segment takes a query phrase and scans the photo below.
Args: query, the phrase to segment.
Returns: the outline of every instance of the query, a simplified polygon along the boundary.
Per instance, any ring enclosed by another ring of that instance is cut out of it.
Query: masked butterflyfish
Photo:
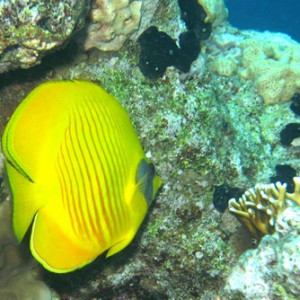
[[[11,117],[5,129],[2,139],[3,152],[6,158],[6,168],[13,200],[13,227],[17,240],[21,243],[26,232],[30,230],[30,247],[32,255],[48,270],[59,273],[69,272],[82,267],[94,260],[97,256],[106,251],[108,257],[120,251],[132,241],[142,221],[162,182],[156,173],[153,164],[146,157],[127,113],[117,100],[96,84],[86,81],[56,81],[42,84],[33,90],[20,104]]]

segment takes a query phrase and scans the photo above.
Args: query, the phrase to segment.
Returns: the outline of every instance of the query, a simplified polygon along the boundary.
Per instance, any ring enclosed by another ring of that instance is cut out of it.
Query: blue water
[[[300,43],[300,0],[225,0],[225,4],[229,11],[229,20],[232,25],[240,29],[252,29],[262,31],[268,30],[268,31],[285,33],[289,35]]]

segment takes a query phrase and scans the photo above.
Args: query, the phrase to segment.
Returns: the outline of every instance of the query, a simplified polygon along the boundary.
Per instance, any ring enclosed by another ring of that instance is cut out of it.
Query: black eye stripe
[[[153,196],[153,180],[156,174],[155,169],[153,163],[148,163],[146,160],[142,159],[138,167],[136,177],[136,181],[139,185],[140,189],[144,196],[147,202],[148,206],[149,206],[152,200]]]

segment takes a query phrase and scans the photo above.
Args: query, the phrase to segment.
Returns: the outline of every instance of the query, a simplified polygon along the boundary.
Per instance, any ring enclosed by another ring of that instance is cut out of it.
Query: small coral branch
[[[278,215],[287,207],[296,205],[300,206],[300,177],[295,177],[293,178],[295,185],[294,193],[286,193],[287,184],[278,182],[275,184],[259,184],[248,190],[238,199],[233,198],[229,200],[229,211],[236,215],[240,222],[247,227],[250,232],[254,237],[259,239],[266,234],[273,234],[275,230],[275,226]]]

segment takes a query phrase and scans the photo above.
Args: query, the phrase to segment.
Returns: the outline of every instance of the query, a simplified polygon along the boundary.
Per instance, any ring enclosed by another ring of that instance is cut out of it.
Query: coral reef
[[[131,36],[134,32],[138,30],[141,22],[143,23],[143,27],[152,17],[151,13],[153,14],[158,4],[158,1],[140,0],[141,1],[124,0],[120,1],[114,0],[93,0],[92,8],[89,14],[90,20],[86,30],[86,36],[82,37],[85,49],[96,48],[105,51],[115,51],[120,49],[123,45],[127,38]],[[148,9],[150,5],[152,10]]]
[[[86,28],[86,36],[81,35],[80,39],[83,44],[85,49],[96,48],[103,51],[116,51],[120,49],[128,38],[132,36],[135,41],[138,35],[148,27],[156,9],[158,7],[159,1],[141,0],[124,0],[120,1],[110,0],[94,0],[89,14],[90,20]],[[207,14],[205,21],[207,23],[213,23],[214,27],[224,23],[227,19],[228,13],[223,1],[223,0],[212,1],[210,0],[199,0],[198,3],[205,8],[204,9]]]
[[[300,234],[300,207],[288,207],[279,217],[276,224],[276,232],[273,236],[268,235],[263,238],[257,249],[246,251],[240,258],[228,278],[224,295],[225,299],[245,299],[249,300],[262,299],[299,299],[300,293]]]
[[[275,184],[258,184],[253,188],[248,190],[238,199],[232,198],[234,199],[229,200],[229,211],[235,214],[239,219],[249,230],[254,237],[260,238],[264,235],[274,233],[276,221],[279,214],[283,212],[288,206],[295,205],[300,206],[300,177],[294,177],[295,189],[293,193],[289,193],[286,191],[287,185],[286,183],[283,184],[279,182]]]
[[[300,87],[300,45],[286,35],[278,33],[248,31],[238,32],[232,28],[229,27],[221,29],[215,34],[207,51],[211,51],[214,53],[213,58],[210,62],[210,69],[214,72],[224,76],[232,76],[236,75],[249,80],[253,80],[258,93],[262,98],[266,104],[274,104],[290,100],[293,95],[299,91]]]
[[[207,299],[208,295],[213,299],[217,296],[232,265],[238,259],[231,249],[233,243],[239,253],[252,246],[250,234],[242,238],[226,230],[221,222],[220,214],[212,207],[213,192],[215,185],[226,183],[231,186],[241,187],[248,183],[266,181],[274,172],[274,166],[281,162],[287,163],[299,171],[298,156],[297,152],[290,152],[280,144],[279,133],[282,126],[287,122],[295,121],[297,117],[290,111],[288,103],[272,106],[265,105],[255,93],[255,88],[247,82],[212,74],[206,71],[199,76],[200,72],[194,73],[187,81],[173,68],[167,69],[164,77],[155,82],[145,79],[137,67],[138,52],[134,45],[128,44],[119,54],[112,57],[104,57],[98,52],[54,73],[50,78],[83,78],[100,81],[103,86],[118,99],[130,114],[147,155],[154,161],[158,172],[164,180],[164,185],[149,214],[146,222],[132,245],[117,256],[108,260],[100,259],[85,270],[61,279],[45,274],[45,281],[61,293],[80,299],[103,297],[109,299],[116,297],[139,298]],[[233,215],[230,222],[239,223]],[[177,32],[183,30],[176,23]]]
[[[88,8],[88,1],[84,0],[78,0],[74,1],[70,0],[48,1],[38,0],[40,1],[21,1],[14,0],[10,1],[0,1],[0,73],[20,67],[23,68],[28,68],[40,62],[42,57],[50,51],[62,46],[72,35],[75,31],[79,29],[83,26],[86,12]]]
[[[105,53],[93,50],[75,55],[72,47],[53,54],[43,60],[42,64],[31,70],[0,75],[0,125],[1,129],[18,103],[32,89],[43,81],[66,79],[86,79],[98,82],[121,102],[130,115],[147,156],[155,162],[156,168],[164,182],[161,192],[151,208],[143,226],[131,245],[121,253],[108,259],[101,257],[87,267],[76,272],[60,276],[42,270],[42,280],[59,294],[60,299],[201,299],[245,299],[242,289],[257,292],[257,278],[264,278],[263,286],[273,283],[265,299],[275,299],[272,288],[281,293],[276,299],[288,299],[286,295],[299,299],[295,294],[290,293],[284,280],[291,280],[290,286],[295,289],[297,266],[293,267],[294,260],[290,253],[300,262],[296,252],[297,236],[289,234],[292,227],[297,229],[295,207],[289,207],[277,218],[274,235],[262,238],[258,249],[246,254],[236,269],[254,280],[249,282],[230,275],[230,286],[227,279],[242,252],[257,247],[249,233],[233,214],[226,210],[222,215],[212,205],[214,187],[224,184],[234,187],[254,186],[256,182],[267,182],[274,173],[274,166],[284,164],[293,167],[298,175],[300,170],[298,147],[284,147],[280,142],[280,132],[286,124],[299,122],[299,118],[289,108],[290,103],[284,102],[268,106],[257,93],[256,80],[241,75],[248,70],[241,64],[242,52],[239,42],[264,34],[252,32],[242,32],[228,26],[222,26],[215,26],[210,38],[204,42],[199,58],[194,62],[188,74],[181,74],[172,67],[168,68],[163,77],[153,81],[144,77],[138,67],[139,46],[129,39],[119,52]],[[187,28],[180,18],[177,0],[161,1],[151,24],[175,38]],[[264,264],[257,254],[256,279],[250,276],[252,259],[247,262],[247,257],[270,250],[280,260],[281,250],[278,245],[287,245],[291,251],[284,251],[286,261],[278,266],[274,260],[259,269],[259,264]],[[270,278],[264,275],[273,268],[278,275],[281,267],[285,277]],[[263,250],[264,240],[274,240],[276,244]],[[286,54],[296,44],[291,41],[286,44]],[[227,297],[221,293],[227,281]],[[152,16],[151,1],[142,2],[149,3],[149,16]],[[220,75],[217,71],[221,69],[230,76]],[[235,279],[237,283],[233,289],[229,288]],[[58,59],[58,55],[63,56],[63,63]],[[225,61],[220,69],[215,66]],[[295,245],[286,244],[289,239]],[[281,222],[282,215],[287,221]],[[263,299],[260,294],[256,299]],[[246,269],[238,269],[244,265]]]

